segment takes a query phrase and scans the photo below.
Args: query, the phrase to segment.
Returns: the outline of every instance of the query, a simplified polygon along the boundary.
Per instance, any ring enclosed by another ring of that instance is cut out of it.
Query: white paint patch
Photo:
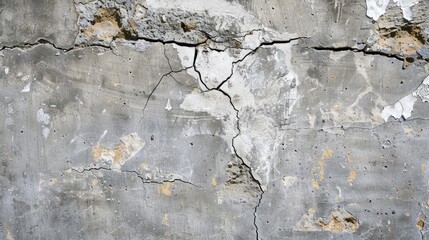
[[[377,20],[385,13],[390,0],[366,0],[367,8],[367,16],[375,20]],[[398,5],[402,10],[403,14],[403,17],[408,20],[412,20],[412,14],[411,7],[418,3],[420,1],[418,0],[394,0],[392,1]]]
[[[422,102],[429,102],[429,75],[416,90],[412,93],[402,98],[393,105],[386,106],[382,111],[381,115],[385,122],[387,122],[390,116],[395,117],[393,118],[398,119],[403,116],[405,120],[410,117],[413,110],[414,104],[417,99],[420,98]]]
[[[4,69],[6,76],[9,72],[9,67],[5,67]]]
[[[167,111],[171,111],[172,107],[170,103],[170,99],[168,98],[165,108]]]
[[[31,83],[32,82],[28,82],[24,87],[21,92],[23,93],[28,92],[30,91]]]
[[[296,182],[297,178],[296,176],[286,176],[282,178],[282,182],[285,187],[285,188],[289,188]]]
[[[45,113],[43,108],[40,108],[37,112],[37,121],[40,123],[44,123],[42,124],[48,125],[50,121],[50,115],[46,113]]]
[[[382,110],[381,114],[383,119],[387,122],[388,118],[391,116],[395,118],[396,119],[398,119],[403,116],[405,120],[406,119],[410,117],[413,110],[413,108],[414,104],[417,99],[417,98],[411,95],[408,95],[402,98],[392,106],[387,106]]]
[[[397,5],[397,6],[401,7],[403,13],[403,17],[408,20],[412,20],[412,14],[411,7],[415,5],[420,1],[418,0],[393,0]]]

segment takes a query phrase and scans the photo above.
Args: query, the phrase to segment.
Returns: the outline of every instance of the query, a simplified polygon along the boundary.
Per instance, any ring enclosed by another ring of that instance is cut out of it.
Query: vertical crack
[[[244,160],[238,153],[234,143],[235,143],[235,139],[241,134],[240,124],[239,111],[235,106],[232,101],[232,99],[228,93],[221,89],[214,89],[222,93],[226,96],[227,96],[229,100],[231,105],[235,111],[237,120],[236,122],[238,131],[236,135],[232,138],[232,147],[236,156],[241,160],[242,164],[248,168],[249,169],[249,173],[252,178],[252,180],[258,184],[260,192],[260,196],[259,197],[258,202],[254,209],[253,216],[254,216],[253,223],[255,227],[256,237],[257,240],[259,239],[259,229],[257,223],[257,211],[261,203],[264,192],[261,182],[255,178],[251,166],[248,165]]]

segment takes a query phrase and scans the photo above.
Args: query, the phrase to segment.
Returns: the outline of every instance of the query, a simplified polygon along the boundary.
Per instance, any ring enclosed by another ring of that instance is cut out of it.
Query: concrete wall
[[[422,239],[429,236],[426,217],[429,213],[429,38],[429,0],[423,0],[332,0],[326,1],[304,0],[209,0],[74,0],[2,0],[0,7],[0,239],[354,239]]]

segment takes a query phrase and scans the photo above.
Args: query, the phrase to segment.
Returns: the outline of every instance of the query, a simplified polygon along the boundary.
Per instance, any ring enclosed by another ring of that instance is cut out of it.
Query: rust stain
[[[423,229],[425,225],[425,221],[426,217],[424,214],[420,214],[418,218],[417,217],[417,221],[416,225],[419,230],[422,230]]]
[[[161,194],[161,193],[166,196],[171,196],[172,192],[171,192],[170,188],[172,184],[171,182],[164,182],[161,187],[158,187],[158,193]]]

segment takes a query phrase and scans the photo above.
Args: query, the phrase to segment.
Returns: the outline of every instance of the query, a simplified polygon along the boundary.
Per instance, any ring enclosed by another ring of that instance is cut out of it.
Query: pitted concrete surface
[[[14,240],[23,239],[426,239],[429,235],[426,220],[429,212],[429,2],[425,0],[281,1],[243,0],[178,0],[14,1],[0,1],[0,157],[0,239]]]

